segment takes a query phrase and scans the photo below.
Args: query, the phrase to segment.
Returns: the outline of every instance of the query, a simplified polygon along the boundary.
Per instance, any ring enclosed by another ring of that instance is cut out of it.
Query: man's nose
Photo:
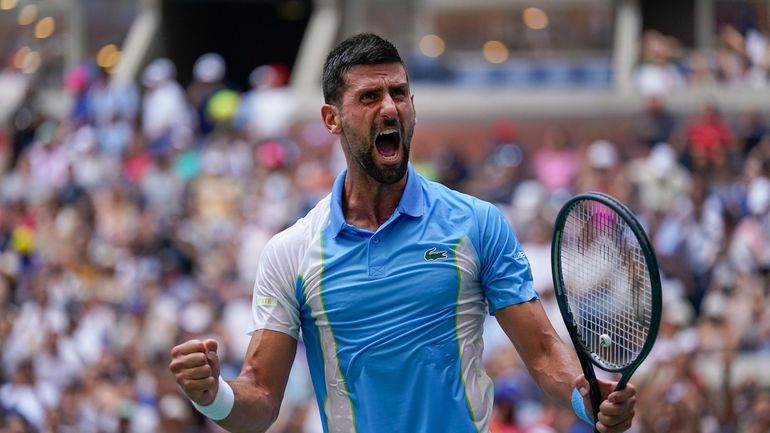
[[[390,94],[386,93],[382,99],[382,101],[380,113],[383,117],[388,118],[396,118],[398,113],[395,101],[393,99]]]

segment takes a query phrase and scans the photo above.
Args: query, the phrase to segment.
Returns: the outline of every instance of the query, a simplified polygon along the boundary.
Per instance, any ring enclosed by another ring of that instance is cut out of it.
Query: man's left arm
[[[572,348],[565,344],[554,329],[539,300],[535,299],[530,301],[516,304],[499,309],[495,313],[498,322],[518,351],[533,378],[542,390],[552,398],[564,406],[570,407],[573,389],[578,388],[584,397],[588,394],[588,384],[582,374],[577,357]],[[602,395],[605,399],[601,405],[596,428],[603,433],[619,433],[630,428],[635,409],[636,393],[634,386],[630,384],[623,390],[613,392],[615,383],[599,380]],[[589,398],[584,398],[588,413],[592,414]]]

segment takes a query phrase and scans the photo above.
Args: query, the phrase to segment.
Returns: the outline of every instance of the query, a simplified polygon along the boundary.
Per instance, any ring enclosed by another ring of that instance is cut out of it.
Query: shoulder
[[[474,196],[453,190],[439,183],[423,180],[427,206],[427,213],[432,222],[439,221],[442,226],[451,226],[455,230],[466,234],[478,249],[483,240],[500,232],[509,232],[511,229],[503,212],[493,204]]]
[[[501,211],[492,203],[462,192],[454,190],[446,186],[439,183],[423,179],[424,187],[431,205],[445,206],[454,212],[464,213],[467,216],[473,216],[479,219],[485,219],[491,216],[502,215]]]
[[[327,195],[312,209],[303,217],[296,221],[293,225],[274,235],[267,244],[263,253],[270,256],[281,255],[284,259],[295,258],[299,259],[308,247],[324,228],[329,225],[331,195]]]
[[[452,208],[454,210],[476,211],[483,210],[496,209],[495,205],[471,195],[454,190],[440,183],[421,178],[425,192],[429,201],[432,205],[441,205]]]

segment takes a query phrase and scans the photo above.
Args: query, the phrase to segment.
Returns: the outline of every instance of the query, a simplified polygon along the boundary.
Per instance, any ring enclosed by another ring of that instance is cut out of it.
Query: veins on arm
[[[240,374],[237,378],[229,382],[235,394],[235,404],[231,413],[226,419],[217,422],[220,426],[233,433],[254,433],[266,431],[278,416],[280,407],[296,351],[297,340],[288,335],[280,332],[268,330],[257,330],[252,336]]]
[[[539,300],[532,300],[527,302],[509,306],[494,312],[498,322],[518,351],[533,378],[544,392],[565,406],[570,407],[570,397],[575,379],[582,373],[577,357],[572,349],[562,340],[554,329]]]

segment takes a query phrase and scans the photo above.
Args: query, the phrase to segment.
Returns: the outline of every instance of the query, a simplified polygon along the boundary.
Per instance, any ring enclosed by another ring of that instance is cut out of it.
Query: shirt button
[[[380,238],[378,237],[374,237],[373,236],[372,241],[375,244],[379,244],[380,242]]]

